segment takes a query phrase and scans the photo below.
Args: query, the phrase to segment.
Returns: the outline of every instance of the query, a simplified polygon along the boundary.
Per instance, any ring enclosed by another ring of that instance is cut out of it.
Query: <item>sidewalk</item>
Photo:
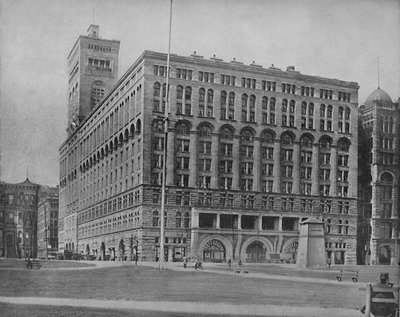
[[[337,280],[327,279],[328,278],[306,277],[298,277],[290,275],[283,275],[271,274],[264,272],[251,272],[251,266],[245,268],[248,273],[244,274],[242,273],[236,275],[234,266],[231,269],[227,270],[216,269],[215,267],[209,265],[203,267],[202,272],[218,274],[231,275],[241,276],[250,278],[282,280],[302,282],[341,285],[351,286],[359,288],[361,286],[365,286],[365,283],[355,283],[350,280],[343,281],[339,284]],[[178,262],[171,262],[166,265],[166,269],[178,271],[192,271],[195,269],[189,264],[185,270],[182,263]],[[157,263],[153,262],[142,262],[137,265],[146,266],[157,268]]]
[[[318,317],[322,316],[337,317],[362,317],[363,315],[360,311],[340,308],[303,307],[272,305],[236,305],[221,303],[198,302],[150,301],[134,301],[112,300],[82,299],[60,298],[28,297],[0,297],[0,302],[11,304],[27,305],[43,305],[62,306],[79,307],[96,308],[116,310],[141,310],[161,312],[191,313],[208,315],[215,314],[238,316],[242,315],[292,317]]]

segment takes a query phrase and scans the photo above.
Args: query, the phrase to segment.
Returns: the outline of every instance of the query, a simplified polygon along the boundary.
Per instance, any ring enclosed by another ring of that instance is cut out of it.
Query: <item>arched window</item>
[[[274,141],[274,134],[270,131],[265,131],[261,134],[262,142],[269,143],[273,143]]]
[[[345,120],[350,120],[350,115],[351,111],[349,107],[346,108],[345,116]]]
[[[262,109],[268,110],[266,109],[268,109],[268,97],[265,97],[265,95],[262,99]]]
[[[227,101],[227,93],[225,91],[221,91],[221,95],[220,100],[221,106],[225,106]]]
[[[192,88],[189,86],[185,88],[185,101],[187,101],[191,100],[192,92]]]
[[[192,113],[191,104],[192,92],[192,88],[189,86],[188,85],[185,89],[185,103],[184,114],[187,115],[191,115]]]
[[[292,100],[290,102],[290,113],[295,113],[295,102],[296,101]]]
[[[332,112],[333,108],[332,105],[328,105],[327,110],[327,116],[328,118],[332,118]]]
[[[304,101],[303,100],[301,107],[301,113],[302,115],[306,115],[307,113],[307,103]]]
[[[208,89],[207,94],[207,103],[206,116],[210,118],[214,117],[213,116],[213,101],[214,93],[212,89]]]
[[[189,228],[190,226],[190,217],[188,212],[185,212],[184,217],[184,226],[185,228]]]
[[[160,132],[160,133],[164,132],[164,124],[162,120],[154,120],[152,124],[152,128],[153,132]]]
[[[247,110],[248,104],[248,98],[247,94],[242,94],[241,105],[242,109],[242,113],[241,118],[242,122],[246,122],[247,121],[248,113],[248,108]]]
[[[326,221],[326,232],[329,233],[331,232],[331,219],[328,218]]]
[[[290,133],[284,133],[282,136],[282,144],[287,145],[293,145],[294,140]]]
[[[275,111],[276,100],[275,97],[271,97],[270,100],[270,111]]]
[[[248,98],[247,94],[243,94],[242,97],[242,108],[246,108],[247,110],[247,104]]]
[[[182,217],[181,212],[177,212],[176,215],[176,227],[179,228],[181,227],[182,223]]]
[[[382,173],[380,180],[381,182],[392,183],[393,183],[393,176],[389,173],[386,172]]]
[[[323,104],[321,104],[320,107],[320,117],[325,117],[326,115],[326,106]]]
[[[212,89],[208,89],[207,94],[207,103],[213,103],[213,98],[214,94]]]
[[[221,91],[220,102],[220,117],[223,121],[224,120],[228,119],[228,112],[226,107],[227,101],[227,93],[225,91]]]
[[[302,136],[301,141],[301,146],[304,147],[312,147],[312,142],[313,144],[311,137],[307,135],[303,135],[305,136]]]
[[[345,152],[349,151],[350,146],[350,142],[349,140],[345,138],[341,138],[338,142],[338,147],[340,151],[347,151]]]
[[[347,234],[349,233],[349,222],[347,219],[345,222],[345,229],[344,227],[345,231],[344,233]]]
[[[221,134],[221,138],[226,139],[233,139],[233,134],[231,130],[232,129],[230,129],[226,127],[222,129]]]
[[[199,102],[203,102],[204,104],[205,100],[205,89],[201,88],[199,90]]]
[[[161,86],[159,82],[155,82],[153,88],[153,96],[156,97],[160,97],[160,90]]]
[[[177,134],[181,134],[188,135],[190,133],[190,129],[188,125],[184,122],[181,122],[176,125],[176,129],[175,129]]]
[[[250,108],[255,108],[255,103],[256,99],[255,95],[251,95],[250,98]]]
[[[308,112],[309,116],[313,116],[314,112],[314,104],[313,103],[309,103],[309,111]]]
[[[242,133],[242,140],[251,141],[253,141],[253,135],[251,131],[249,130],[244,130]]]
[[[338,229],[338,234],[342,234],[342,220],[341,221],[339,218],[337,227]]]
[[[211,131],[210,127],[206,126],[207,125],[202,125],[199,129],[198,131],[199,137],[211,137]]]
[[[322,136],[320,140],[320,147],[324,149],[330,149],[331,147],[332,141],[329,137],[325,136]]]
[[[229,106],[234,106],[235,98],[235,94],[234,92],[230,92],[229,95]]]
[[[183,88],[180,84],[178,87],[177,85],[177,94],[176,98],[179,100],[182,100],[183,96]]]
[[[282,113],[286,113],[287,111],[287,106],[288,102],[287,99],[283,99],[282,102]]]
[[[154,210],[156,211],[153,211],[152,226],[154,227],[158,227],[159,225],[159,215],[158,211]]]

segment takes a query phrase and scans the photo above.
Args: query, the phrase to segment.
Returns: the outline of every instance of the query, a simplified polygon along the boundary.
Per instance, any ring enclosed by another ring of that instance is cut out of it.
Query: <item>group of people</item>
[[[195,270],[200,269],[202,269],[202,262],[198,259],[196,259],[194,266],[193,266]],[[183,267],[186,269],[187,268],[188,258],[184,257],[183,260]]]

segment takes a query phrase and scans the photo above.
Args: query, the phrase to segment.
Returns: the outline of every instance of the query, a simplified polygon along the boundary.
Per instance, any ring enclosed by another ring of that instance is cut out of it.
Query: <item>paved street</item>
[[[0,278],[2,285],[0,289],[0,303],[7,316],[14,316],[16,308],[19,316],[47,316],[66,316],[65,311],[75,316],[97,315],[98,311],[111,309],[109,316],[120,310],[122,315],[131,312],[135,315],[150,316],[173,314],[175,316],[193,314],[212,316],[236,315],[247,316],[363,316],[358,310],[363,304],[365,296],[365,282],[354,283],[349,280],[338,283],[335,278],[337,268],[318,270],[298,270],[294,265],[246,265],[247,274],[235,274],[236,267],[229,268],[223,264],[205,264],[203,271],[196,271],[190,266],[185,270],[180,263],[168,263],[165,271],[158,271],[156,263],[139,263],[138,267],[131,262],[90,262],[52,261],[44,262],[41,270],[25,270],[21,263],[12,269],[12,265],[0,260]],[[373,273],[369,267],[364,267],[359,275],[362,280],[378,275],[379,270],[390,268],[375,268]]]

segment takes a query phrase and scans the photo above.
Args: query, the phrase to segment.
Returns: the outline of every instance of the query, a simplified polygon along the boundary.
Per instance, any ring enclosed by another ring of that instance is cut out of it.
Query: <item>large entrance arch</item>
[[[282,252],[286,261],[287,261],[290,263],[295,263],[297,262],[298,244],[299,246],[298,239],[292,239],[288,241],[287,241],[283,248]]]
[[[258,241],[254,241],[250,243],[246,249],[246,262],[251,263],[253,263],[264,262],[266,257],[266,250],[262,242]]]
[[[269,254],[274,252],[274,248],[273,244],[269,238],[261,236],[259,237],[255,236],[247,239],[242,245],[240,251],[240,260],[248,262],[259,262],[264,261],[269,258]]]
[[[204,245],[203,250],[203,260],[206,262],[222,262],[226,260],[226,250],[222,242],[217,239],[211,239]]]

